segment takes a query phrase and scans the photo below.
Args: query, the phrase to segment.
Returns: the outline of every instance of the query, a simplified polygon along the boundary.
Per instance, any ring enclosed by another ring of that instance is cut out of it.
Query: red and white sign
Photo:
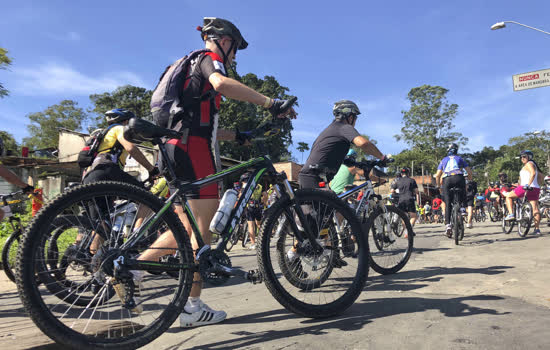
[[[518,91],[535,88],[546,86],[550,86],[550,69],[547,69],[538,71],[519,74],[513,76],[513,81],[514,91]]]

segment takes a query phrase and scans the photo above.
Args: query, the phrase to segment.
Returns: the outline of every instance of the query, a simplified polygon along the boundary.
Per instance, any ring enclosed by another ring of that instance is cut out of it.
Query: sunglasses
[[[521,156],[519,157],[521,158],[528,158],[528,156],[523,155]]]

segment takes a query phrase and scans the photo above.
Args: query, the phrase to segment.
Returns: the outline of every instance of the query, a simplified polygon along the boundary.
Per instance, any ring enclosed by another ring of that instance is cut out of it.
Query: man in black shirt
[[[391,193],[394,193],[398,192],[399,194],[398,208],[408,213],[410,218],[411,226],[414,227],[417,218],[416,211],[416,202],[414,201],[419,201],[419,197],[418,188],[417,184],[415,180],[409,177],[410,173],[410,169],[407,167],[401,168],[401,177],[397,179],[392,184],[391,189]],[[405,233],[405,238],[407,237],[408,233],[409,232]]]
[[[354,126],[360,113],[359,109],[354,102],[347,100],[342,100],[335,103],[333,108],[334,120],[327,128],[323,130],[313,144],[311,152],[306,162],[299,175],[300,188],[318,188],[318,183],[322,181],[330,182],[340,167],[350,147],[351,143],[360,148],[367,154],[375,156],[375,157],[383,160],[384,156],[374,144],[364,137],[360,135]]]

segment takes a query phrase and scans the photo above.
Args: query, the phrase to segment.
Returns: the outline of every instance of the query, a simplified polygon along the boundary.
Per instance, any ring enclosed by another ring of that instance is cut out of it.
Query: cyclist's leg
[[[450,219],[451,213],[450,209],[453,197],[452,198],[453,194],[449,189],[453,186],[449,186],[451,185],[449,178],[445,178],[443,184],[443,194],[445,206],[444,207],[445,223],[446,225],[450,225]]]
[[[517,196],[515,189],[514,191],[511,191],[506,194],[506,204],[508,211],[508,218],[512,218],[516,216],[515,215],[513,208],[513,203],[514,199],[518,198],[518,194]],[[517,187],[520,188],[522,187]]]

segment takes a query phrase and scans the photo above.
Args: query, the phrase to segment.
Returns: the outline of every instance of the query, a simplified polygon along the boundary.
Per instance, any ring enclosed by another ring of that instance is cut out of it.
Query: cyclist
[[[434,216],[434,221],[436,224],[441,214],[441,206],[443,201],[442,200],[440,197],[439,193],[434,199],[432,202],[432,208]]]
[[[255,238],[256,233],[260,226],[261,222],[264,203],[266,203],[266,193],[262,189],[262,184],[257,184],[250,198],[246,208],[246,213],[248,225],[248,229],[250,241],[250,245],[248,249],[252,250],[256,249]],[[242,184],[242,188],[244,188],[249,179],[250,175],[249,173],[245,173],[241,176],[240,180]]]
[[[523,165],[522,169],[520,171],[520,176],[518,185],[514,190],[506,194],[506,203],[509,213],[504,220],[510,221],[515,219],[515,215],[513,209],[513,200],[516,198],[522,198],[527,190],[526,199],[531,203],[534,216],[534,222],[535,228],[532,234],[540,235],[540,227],[539,229],[540,221],[539,202],[540,186],[537,179],[540,169],[534,160],[534,156],[532,152],[528,150],[524,150],[520,154],[521,161]],[[527,191],[528,188],[532,188],[532,190]]]
[[[342,164],[336,174],[332,180],[329,185],[331,190],[333,190],[337,195],[344,192],[346,187],[354,182],[356,175],[362,176],[365,173],[360,169],[359,169],[354,166],[347,166],[346,164]],[[356,160],[357,153],[353,149],[349,149],[349,150],[346,156],[347,159],[354,161]]]
[[[473,212],[474,202],[475,196],[478,190],[477,187],[477,182],[473,180],[469,181],[466,181],[466,194],[464,206],[467,208],[467,223],[466,227],[471,229],[473,226],[472,220],[473,218]]]
[[[100,144],[98,149],[99,151],[92,164],[85,174],[83,180],[83,184],[93,183],[99,181],[119,181],[135,185],[139,187],[144,187],[138,180],[127,173],[123,169],[129,154],[140,164],[149,171],[150,178],[159,174],[158,168],[151,164],[136,145],[125,139],[123,134],[124,126],[128,124],[129,120],[136,117],[132,112],[126,109],[113,109],[105,113],[106,120],[109,125],[120,124],[111,127]]]
[[[429,201],[427,201],[424,206],[424,210],[425,216],[424,218],[425,222],[430,223],[432,222],[431,207],[429,203]]]
[[[478,192],[475,198],[475,210],[476,212],[483,213],[484,211],[484,205],[485,197],[479,192]]]
[[[393,194],[398,190],[399,195],[398,208],[408,213],[410,218],[411,227],[414,227],[417,218],[416,209],[416,203],[420,201],[417,183],[414,179],[409,177],[411,169],[407,167],[403,167],[400,172],[401,173],[401,177],[397,179],[391,186],[391,193]],[[422,214],[424,208],[423,207],[419,209]],[[405,238],[408,237],[408,232],[405,232]]]
[[[207,17],[203,19],[203,26],[198,28],[206,47],[209,51],[201,54],[191,63],[189,79],[186,84],[185,91],[182,102],[186,107],[183,112],[183,118],[190,120],[190,125],[180,130],[188,133],[185,143],[178,139],[169,140],[166,144],[169,159],[176,166],[175,170],[178,177],[186,181],[192,181],[215,173],[220,165],[214,160],[220,158],[216,140],[226,141],[231,140],[245,141],[247,137],[246,133],[237,133],[226,130],[218,130],[218,113],[222,96],[264,107],[274,116],[283,118],[296,116],[292,107],[285,111],[281,109],[284,101],[272,99],[227,76],[226,69],[233,63],[238,50],[246,49],[248,44],[234,24],[227,20],[219,18]],[[201,289],[200,274],[196,273],[194,277],[194,283],[188,300],[180,317],[180,326],[191,327],[222,322],[227,316],[225,312],[213,310],[200,300]],[[206,244],[212,243],[209,225],[218,207],[218,186],[214,184],[198,190],[188,197],[190,206]],[[166,232],[153,243],[152,248],[174,248],[176,243],[171,232]],[[191,237],[192,247],[196,250],[198,246],[192,235],[192,228],[180,203],[175,203],[175,210]],[[139,256],[141,260],[155,260],[166,254],[166,250],[148,249]]]
[[[26,194],[30,194],[34,192],[34,187],[26,183],[22,180],[15,174],[2,164],[0,160],[0,176],[10,183],[21,188]],[[4,153],[4,144],[2,139],[0,137],[0,158]],[[0,206],[0,221],[2,221],[4,217],[4,212]]]
[[[458,151],[458,145],[455,143],[450,143],[447,149],[447,156],[443,158],[439,165],[435,176],[436,180],[437,186],[442,186],[442,176],[443,178],[443,190],[444,202],[446,203],[445,210],[446,235],[451,238],[452,232],[452,228],[450,223],[451,209],[451,205],[453,198],[453,193],[449,190],[452,188],[458,188],[462,190],[458,192],[459,196],[459,203],[462,203],[465,190],[465,181],[463,171],[466,170],[468,175],[468,179],[472,180],[472,172],[468,165],[464,160],[464,159],[457,155]]]

